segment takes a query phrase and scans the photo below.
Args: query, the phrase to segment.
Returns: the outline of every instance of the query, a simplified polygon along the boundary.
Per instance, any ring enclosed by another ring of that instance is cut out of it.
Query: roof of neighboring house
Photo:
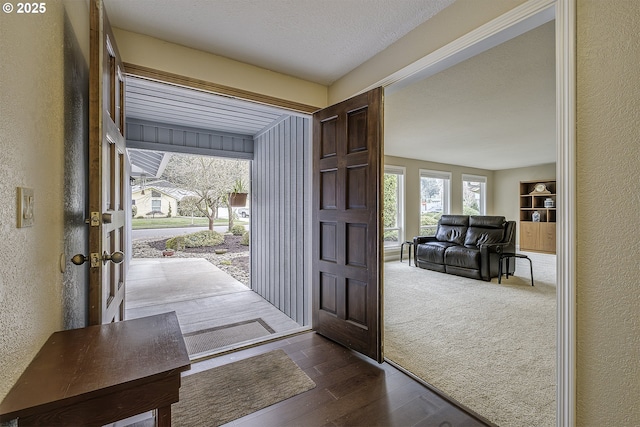
[[[144,184],[144,190],[154,189],[179,201],[188,196],[192,196],[197,197],[196,193],[192,191],[183,189],[178,187],[174,184],[168,181],[164,180],[157,180],[159,181],[148,182]],[[140,191],[143,189],[142,185],[137,184],[131,187],[132,194]]]

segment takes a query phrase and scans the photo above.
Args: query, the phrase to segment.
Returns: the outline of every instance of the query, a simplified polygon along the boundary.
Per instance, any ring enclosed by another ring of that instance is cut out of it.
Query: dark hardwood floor
[[[283,349],[307,374],[317,384],[316,388],[231,422],[226,426],[305,426],[386,426],[467,427],[488,425],[448,402],[421,384],[387,363],[379,364],[345,348],[314,333],[310,332],[192,364],[192,369],[182,374],[187,375],[229,363],[279,348]]]

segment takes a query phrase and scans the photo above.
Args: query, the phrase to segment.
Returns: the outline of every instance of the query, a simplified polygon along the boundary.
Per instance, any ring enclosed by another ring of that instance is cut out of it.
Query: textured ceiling
[[[387,47],[455,1],[453,0],[192,0],[187,1],[165,0],[105,0],[106,8],[113,26],[233,59],[285,74],[326,85],[330,84]]]

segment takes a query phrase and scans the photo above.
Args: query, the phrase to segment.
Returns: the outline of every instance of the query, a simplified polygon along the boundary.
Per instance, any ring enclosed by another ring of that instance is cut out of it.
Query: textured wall
[[[3,241],[0,247],[0,399],[4,396],[51,333],[64,327],[83,323],[82,295],[73,293],[70,284],[73,279],[60,272],[60,256],[68,248],[67,243],[82,238],[78,235],[65,241],[65,219],[69,211],[76,211],[80,195],[65,199],[65,185],[79,182],[79,175],[71,176],[64,173],[74,167],[65,160],[66,149],[71,149],[71,157],[78,160],[80,155],[76,145],[83,137],[85,130],[73,130],[86,112],[75,104],[81,103],[86,89],[73,87],[86,79],[86,71],[70,65],[79,63],[72,56],[84,57],[68,35],[70,26],[65,24],[63,2],[47,2],[46,13],[35,15],[1,14],[0,21],[0,146],[0,232]],[[16,229],[16,189],[18,185],[33,188],[35,197],[35,225],[29,228]],[[69,1],[73,8],[84,8],[85,12],[76,15],[88,20],[85,2]],[[88,44],[88,33],[79,38]],[[72,190],[82,193],[81,184]]]
[[[640,233],[636,227],[640,205],[638,178],[640,174],[640,97],[638,88],[640,80],[640,6],[636,0],[577,0],[577,316],[577,426],[640,426],[640,306]]]
[[[0,75],[2,79],[0,109],[0,192],[0,234],[3,240],[0,249],[0,397],[4,396],[50,334],[62,327],[62,275],[59,268],[59,258],[63,250],[63,142],[64,138],[63,63],[63,9],[60,3],[47,3],[47,13],[36,15],[1,14],[0,19]],[[26,186],[34,189],[35,203],[35,226],[28,228],[16,228],[16,186]]]

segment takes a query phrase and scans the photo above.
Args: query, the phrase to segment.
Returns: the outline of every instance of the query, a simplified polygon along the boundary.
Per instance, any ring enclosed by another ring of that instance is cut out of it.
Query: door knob
[[[89,260],[91,263],[91,267],[98,267],[101,260],[105,264],[110,261],[116,264],[121,263],[124,259],[124,254],[120,251],[116,251],[111,254],[105,251],[101,257],[99,253],[91,253],[89,257],[79,254],[74,255],[71,259],[71,262],[76,265],[81,265]]]
[[[114,262],[112,263],[117,264],[121,263],[124,259],[124,253],[120,251],[116,251],[111,254],[109,254],[105,251],[103,254],[102,258],[103,264],[105,264],[109,261]]]
[[[78,254],[74,255],[71,259],[71,262],[76,265],[81,265],[86,262],[89,261],[91,262],[91,267],[95,267],[99,266],[100,258],[100,257],[99,253],[91,253],[89,257],[85,256],[82,254]]]

